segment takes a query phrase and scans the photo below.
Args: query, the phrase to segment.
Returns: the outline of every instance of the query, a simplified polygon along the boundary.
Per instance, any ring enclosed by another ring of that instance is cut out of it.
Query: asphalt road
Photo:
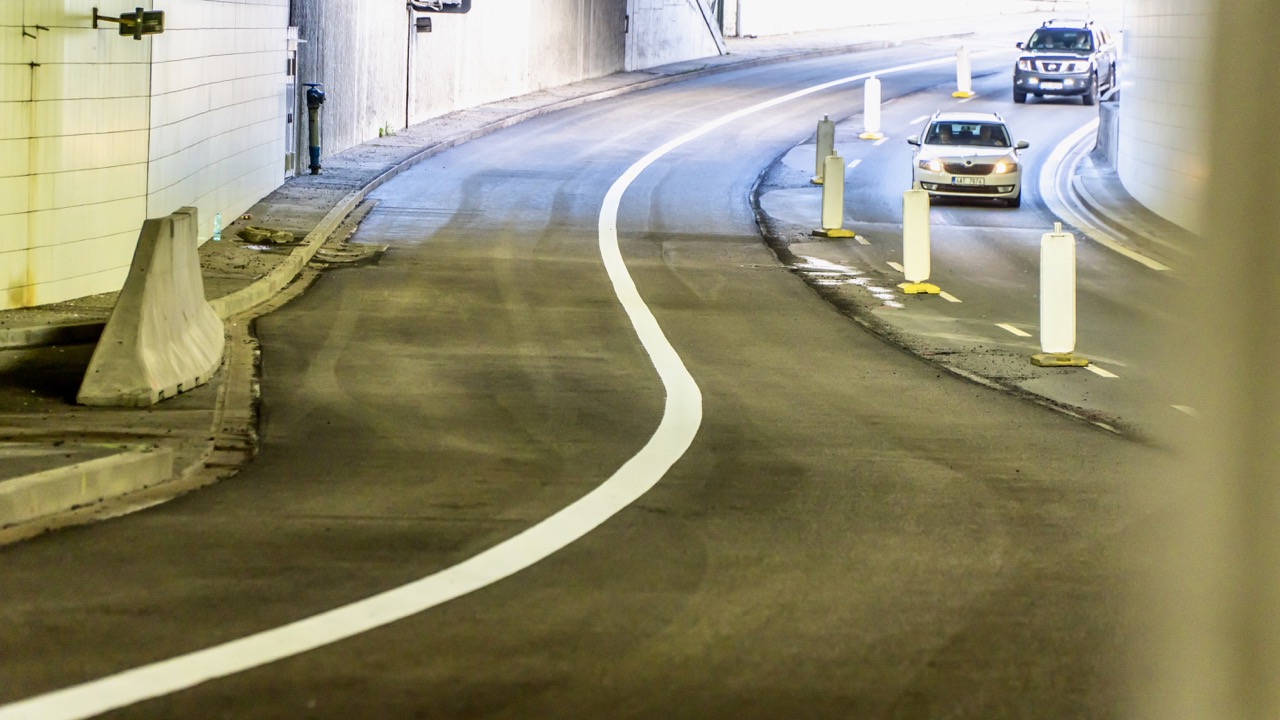
[[[146,512],[0,549],[0,703],[19,700],[265,631],[437,573],[500,543],[522,549],[526,531],[584,497],[645,449],[667,417],[693,439],[655,486],[611,516],[568,520],[583,536],[544,558],[462,596],[343,640],[109,713],[111,718],[984,718],[1121,718],[1125,648],[1137,630],[1125,611],[1124,582],[1142,564],[1149,485],[1140,469],[1160,454],[1147,445],[957,377],[863,330],[786,269],[761,240],[747,197],[760,171],[806,136],[821,113],[855,112],[861,98],[847,86],[808,95],[726,123],[656,159],[622,194],[617,223],[621,258],[675,357],[656,351],[633,326],[601,261],[600,216],[610,186],[649,151],[736,110],[823,82],[950,54],[951,48],[908,46],[876,53],[736,72],[607,101],[536,120],[441,154],[382,188],[357,240],[391,247],[378,265],[328,272],[302,297],[258,322],[264,357],[262,452],[238,477]],[[944,84],[952,68],[940,65],[893,74],[895,94]],[[235,647],[239,659],[294,640],[273,635],[259,649]],[[659,379],[679,364],[698,390]]]
[[[1192,420],[1178,409],[1188,400],[1156,380],[1165,338],[1176,325],[1165,300],[1175,292],[1190,291],[1173,269],[1155,269],[1076,232],[1076,352],[1092,361],[1089,370],[1034,368],[1028,358],[1039,351],[1040,240],[1058,222],[1041,197],[1042,175],[1052,184],[1058,179],[1064,140],[1097,118],[1097,109],[1068,98],[1037,99],[1015,106],[1009,93],[1008,58],[997,55],[977,61],[976,98],[960,100],[950,96],[951,84],[899,96],[884,105],[883,126],[887,137],[875,144],[856,138],[863,126],[859,116],[838,127],[837,147],[848,164],[846,227],[859,233],[860,240],[816,240],[808,237],[819,211],[819,193],[810,185],[815,149],[811,142],[795,147],[766,177],[757,196],[774,236],[794,258],[796,270],[836,302],[859,310],[864,321],[880,325],[900,343],[947,366],[1044,401],[1146,442],[1166,442]],[[986,200],[935,199],[931,212],[931,280],[945,291],[945,297],[906,297],[892,289],[890,302],[867,303],[867,285],[893,288],[902,280],[902,209],[902,192],[910,187],[912,151],[905,138],[918,134],[937,109],[1001,113],[1016,138],[1032,143],[1022,154],[1024,205],[1019,209],[1006,209]]]

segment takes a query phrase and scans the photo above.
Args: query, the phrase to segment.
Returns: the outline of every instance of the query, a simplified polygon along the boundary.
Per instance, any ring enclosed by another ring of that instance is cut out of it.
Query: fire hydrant
[[[325,94],[322,83],[305,83],[308,88],[306,93],[309,121],[310,174],[315,175],[319,174],[321,168],[320,161],[320,107],[325,101]]]

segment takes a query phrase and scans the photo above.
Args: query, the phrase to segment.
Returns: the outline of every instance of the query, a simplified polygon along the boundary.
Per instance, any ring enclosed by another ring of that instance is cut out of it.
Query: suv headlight
[[[1019,59],[1017,62],[1017,66],[1019,70],[1028,71],[1033,71],[1032,60],[1028,59]]]
[[[918,162],[918,167],[935,173],[941,173],[944,169],[943,163],[937,159],[923,159]]]
[[[996,174],[1005,174],[1017,171],[1019,167],[1017,160],[1011,157],[1006,157],[996,162],[992,171]]]

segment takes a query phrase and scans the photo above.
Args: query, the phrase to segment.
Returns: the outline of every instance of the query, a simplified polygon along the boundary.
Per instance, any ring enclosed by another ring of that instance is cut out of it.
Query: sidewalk
[[[893,46],[909,40],[970,37],[976,27],[1012,32],[1039,22],[1034,16],[1020,16],[860,28],[759,39],[730,38],[730,55],[670,65],[643,72],[621,73],[452,113],[325,158],[321,175],[293,177],[224,229],[222,242],[207,242],[200,250],[206,296],[227,325],[228,343],[222,368],[210,383],[148,408],[93,408],[75,405],[75,396],[97,339],[115,301],[114,293],[59,304],[0,312],[0,544],[149,505],[232,475],[256,451],[256,343],[249,329],[252,319],[303,291],[320,266],[360,260],[360,253],[342,247],[362,216],[359,204],[369,192],[417,162],[449,148],[532,118],[588,102],[733,69]],[[1101,173],[1084,184],[1102,213],[1132,219],[1131,204]],[[249,225],[290,232],[297,240],[285,245],[256,245],[239,241],[236,232]]]

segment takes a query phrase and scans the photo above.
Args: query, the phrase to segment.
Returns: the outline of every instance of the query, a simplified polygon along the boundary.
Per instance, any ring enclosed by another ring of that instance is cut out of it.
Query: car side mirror
[[[1024,42],[1020,41],[1016,43],[1016,47],[1019,49],[1024,49]]]
[[[920,146],[920,142],[919,138],[915,137],[910,137],[906,140],[908,144],[915,146]]]
[[[1031,145],[1026,140],[1021,140],[1016,142],[1015,149],[1022,150],[1027,148]]]

